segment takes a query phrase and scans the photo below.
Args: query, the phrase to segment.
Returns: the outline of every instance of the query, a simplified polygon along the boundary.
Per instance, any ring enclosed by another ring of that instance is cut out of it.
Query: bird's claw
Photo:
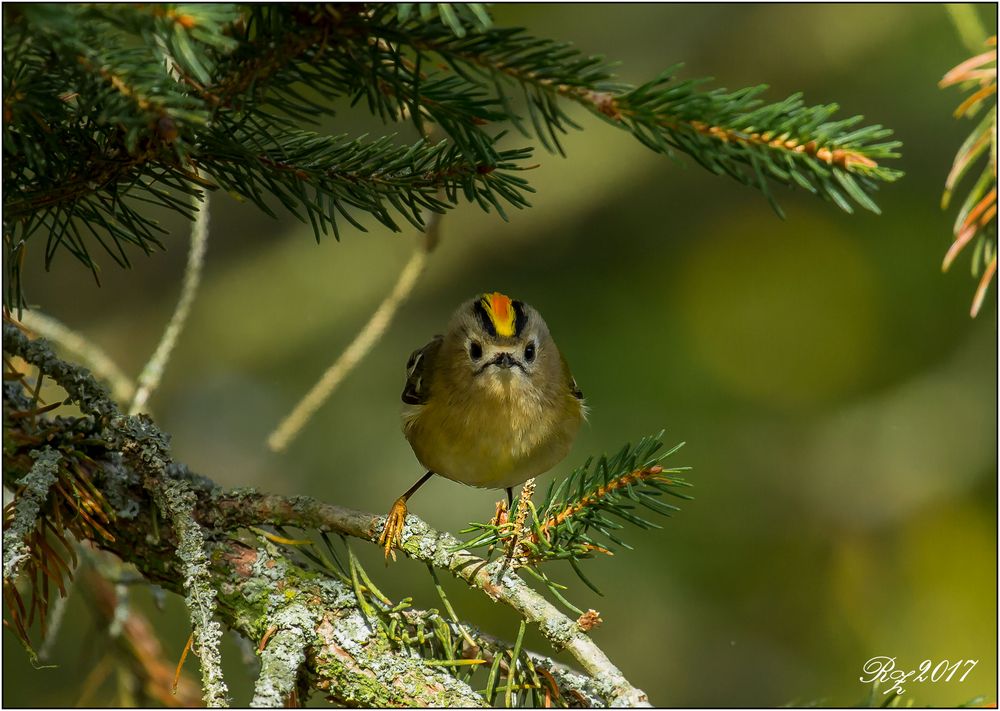
[[[394,547],[401,547],[402,541],[402,533],[407,513],[407,508],[405,500],[401,498],[395,501],[387,516],[383,530],[378,540],[378,545],[384,548],[386,563],[391,558],[395,561]]]

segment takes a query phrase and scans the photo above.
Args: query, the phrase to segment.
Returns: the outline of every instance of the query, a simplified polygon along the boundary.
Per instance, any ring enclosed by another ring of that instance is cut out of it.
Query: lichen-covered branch
[[[118,403],[130,400],[136,388],[131,379],[103,349],[56,319],[37,310],[23,312],[21,319],[22,323],[40,336],[52,340],[75,358],[80,360],[91,369],[96,377],[107,382],[111,388],[113,396]]]
[[[214,618],[216,609],[216,591],[209,570],[204,537],[200,525],[192,518],[195,496],[186,482],[173,479],[160,479],[150,476],[144,481],[158,508],[165,512],[178,538],[176,554],[182,563],[183,584],[186,594],[185,600],[194,626],[195,645],[200,661],[205,703],[211,707],[228,707],[228,689],[223,677],[219,647],[223,630]],[[141,456],[131,442],[126,442],[126,453],[134,452]]]
[[[446,570],[500,602],[507,604],[530,622],[534,622],[556,650],[568,650],[595,681],[595,686],[603,701],[609,705],[648,706],[646,694],[633,687],[602,650],[571,620],[512,571],[503,569],[503,559],[491,563],[460,549],[462,543],[448,533],[437,531],[413,515],[408,515],[403,533],[402,551],[410,557]],[[251,490],[235,490],[230,492],[216,491],[209,499],[203,499],[197,514],[204,524],[229,528],[262,523],[333,531],[375,542],[385,518],[303,497],[286,497],[258,494]]]
[[[145,578],[171,591],[187,595],[203,670],[218,661],[206,658],[215,647],[219,619],[258,646],[264,662],[253,701],[263,704],[275,704],[300,682],[341,704],[368,706],[482,706],[485,699],[443,663],[431,664],[404,641],[402,649],[364,612],[358,589],[335,577],[302,567],[264,536],[248,543],[231,505],[252,492],[221,492],[211,483],[170,460],[165,437],[147,417],[124,417],[86,370],[60,361],[43,340],[32,341],[11,323],[3,323],[5,350],[26,360],[57,381],[84,412],[84,418],[7,419],[7,436],[13,445],[5,450],[3,480],[10,485],[32,468],[27,455],[40,439],[59,447],[84,446],[93,485],[104,492],[118,514],[107,537],[87,532],[79,535],[134,565]],[[568,693],[575,687],[582,690],[571,698],[603,701],[606,695],[587,690],[586,682],[553,664],[554,693]],[[373,515],[332,507],[345,528],[371,540],[379,519]],[[221,676],[208,670],[203,689],[209,704],[226,700]],[[301,524],[307,524],[310,510],[321,520],[330,517],[330,510],[303,498]],[[17,387],[5,388],[5,411],[24,406]],[[291,511],[297,502],[260,496],[258,504]],[[263,508],[252,511],[262,523],[269,517]],[[215,502],[218,512],[205,513],[205,502]],[[604,680],[597,680],[600,689],[607,689]],[[429,614],[410,609],[407,614]],[[66,453],[72,460],[81,453]]]
[[[16,482],[17,487],[24,487],[24,491],[16,500],[13,523],[3,532],[3,581],[13,581],[22,562],[31,556],[25,538],[34,530],[39,511],[56,479],[61,456],[56,450],[47,446],[43,449],[31,452],[31,456],[35,461],[30,470],[24,477]]]

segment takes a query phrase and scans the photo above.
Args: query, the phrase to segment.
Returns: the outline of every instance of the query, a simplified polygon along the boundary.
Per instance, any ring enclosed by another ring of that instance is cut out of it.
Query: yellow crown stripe
[[[491,321],[497,334],[502,337],[509,337],[515,335],[516,313],[511,300],[508,296],[498,292],[482,295],[481,302]]]

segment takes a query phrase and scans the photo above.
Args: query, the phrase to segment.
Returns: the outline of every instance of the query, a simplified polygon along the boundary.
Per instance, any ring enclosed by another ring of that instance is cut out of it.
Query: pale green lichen
[[[539,626],[540,630],[558,652],[565,647],[569,642],[577,633],[577,629],[574,623],[566,618],[546,618],[540,622]]]
[[[222,627],[213,619],[216,605],[216,591],[212,584],[208,561],[205,551],[203,531],[193,516],[195,497],[188,484],[177,480],[151,481],[149,487],[157,505],[168,517],[178,537],[177,556],[181,561],[185,576],[183,585],[187,594],[185,599],[194,627],[194,645],[199,657],[202,674],[203,697],[206,704],[211,707],[228,707],[228,689],[223,677],[219,646],[222,635]]]
[[[118,518],[132,520],[138,515],[141,509],[139,502],[129,494],[129,488],[139,484],[139,478],[137,474],[123,464],[121,454],[117,452],[108,452],[109,461],[103,463],[102,471],[103,475],[103,491],[110,505],[114,507]]]
[[[104,420],[118,413],[117,408],[110,398],[109,391],[97,382],[88,369],[65,362],[56,356],[47,340],[40,338],[32,341],[18,328],[11,323],[4,321],[3,326],[3,338],[4,350],[17,355],[36,366],[40,371],[56,380],[68,395],[67,401],[77,404],[83,413]]]
[[[594,708],[600,708],[605,706],[601,693],[595,689],[595,680],[565,668],[549,659],[538,655],[531,654],[534,667],[546,670],[554,679],[561,694],[565,695],[568,692],[574,692],[582,697],[587,707]]]
[[[167,438],[144,416],[125,418],[116,418],[116,423],[125,437],[123,452],[140,470],[146,473],[144,484],[151,494],[156,505],[167,517],[177,535],[178,543],[176,553],[185,575],[183,585],[194,631],[194,647],[199,656],[202,675],[203,697],[207,705],[215,707],[228,705],[228,690],[222,674],[219,644],[222,634],[221,626],[214,620],[216,591],[212,585],[202,530],[193,515],[196,498],[187,482],[166,478]]]
[[[261,669],[256,683],[251,707],[260,708],[281,707],[295,687],[300,670],[306,660],[306,648],[313,636],[316,623],[315,617],[305,605],[293,604],[275,611],[268,619],[277,630],[269,640],[261,655]]]
[[[420,703],[428,707],[449,706],[478,707],[485,705],[485,701],[466,684],[440,668],[426,666],[417,653],[391,652],[383,638],[372,633],[367,621],[358,608],[354,607],[344,612],[322,628],[327,647],[333,646],[346,652],[355,662],[355,669],[344,669],[343,661],[328,655],[326,666],[333,674],[332,684],[340,686],[341,692],[348,691],[351,695],[344,700],[353,705],[378,706]],[[373,683],[364,684],[364,676],[370,676]],[[338,678],[347,672],[347,679]]]
[[[52,486],[57,480],[62,455],[46,445],[45,449],[32,451],[30,455],[35,461],[28,473],[16,483],[25,488],[14,504],[14,519],[10,526],[3,534],[3,579],[13,581],[23,561],[30,557],[30,551],[24,539],[34,530],[37,518]]]
[[[239,596],[254,609],[247,616],[257,616],[251,626],[262,637],[268,628],[275,628],[262,655],[262,669],[256,685],[254,706],[285,699],[301,666],[298,645],[313,652],[312,671],[322,679],[323,687],[338,700],[356,706],[445,705],[480,706],[484,701],[467,685],[440,668],[427,667],[416,653],[392,650],[384,636],[376,634],[359,608],[355,592],[340,580],[304,570],[288,562],[278,547],[262,536],[248,576],[237,586]]]

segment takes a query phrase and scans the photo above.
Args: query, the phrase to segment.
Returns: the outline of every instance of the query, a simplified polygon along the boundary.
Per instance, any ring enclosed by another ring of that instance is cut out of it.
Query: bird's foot
[[[383,530],[378,541],[378,545],[384,548],[385,557],[387,564],[390,557],[395,561],[394,547],[402,547],[402,533],[407,513],[406,500],[401,497],[395,501],[387,516]]]

